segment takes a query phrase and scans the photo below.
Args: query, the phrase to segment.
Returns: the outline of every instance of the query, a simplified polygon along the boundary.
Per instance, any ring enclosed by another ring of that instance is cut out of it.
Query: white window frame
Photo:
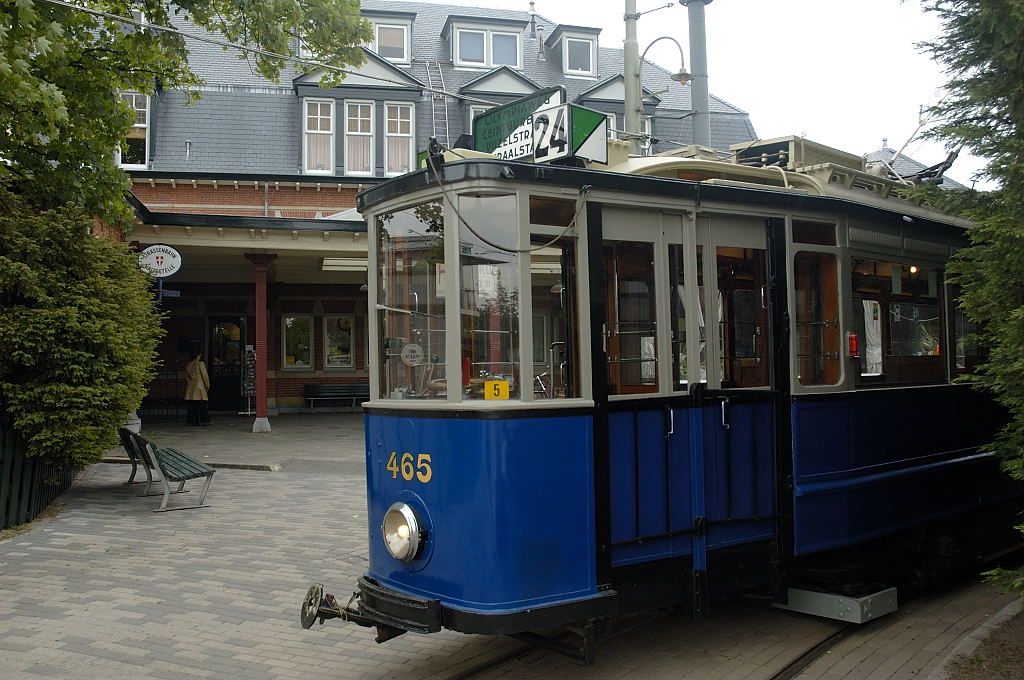
[[[146,118],[144,126],[133,121],[132,128],[144,127],[145,131],[145,143],[144,162],[141,164],[122,163],[122,152],[120,147],[115,148],[115,157],[116,163],[120,168],[132,170],[144,170],[148,168],[148,163],[150,148],[150,134],[151,102],[149,96],[135,91],[124,91],[119,96],[131,94],[133,97],[144,96],[146,103]],[[134,106],[134,97],[133,100],[133,111],[137,111]]]
[[[488,66],[493,67],[495,66],[493,59],[493,40],[495,35],[510,36],[516,40],[516,62],[513,64],[500,64],[518,70],[522,68],[523,57],[522,56],[522,42],[520,33],[508,31],[492,30],[488,32],[486,44],[487,50],[487,58]]]
[[[403,172],[389,172],[387,166],[389,157],[388,148],[391,138],[407,138],[410,140],[409,145],[409,170],[405,172],[410,172],[416,169],[416,133],[415,135],[416,118],[415,105],[410,102],[385,101],[384,104],[384,124],[383,128],[384,138],[384,154],[385,176],[398,176],[407,173]],[[408,135],[398,133],[392,134],[388,132],[388,109],[393,106],[409,108],[410,114],[409,122],[410,130]]]
[[[588,36],[568,35],[564,35],[562,39],[562,57],[563,73],[568,76],[593,78],[597,76],[597,42],[595,38]],[[586,70],[578,70],[570,68],[569,61],[569,41],[584,42],[589,43],[590,51],[590,69]]]
[[[335,100],[323,98],[303,98],[302,103],[302,151],[303,173],[311,175],[334,175],[336,166],[336,141],[335,137],[337,129],[335,110]],[[307,138],[310,134],[322,135],[329,134],[331,138],[330,146],[330,168],[326,170],[309,170],[307,155],[308,151]],[[309,131],[308,126],[309,118],[307,103],[329,104],[330,108],[331,132],[327,133],[320,131]]]
[[[607,138],[613,140],[619,139],[617,131],[619,129],[617,123],[617,114],[613,113],[606,113],[605,115],[608,121],[608,133]]]
[[[351,176],[374,176],[376,167],[376,135],[375,102],[371,100],[344,100],[345,113],[344,118],[344,153],[345,163],[344,174]],[[349,168],[348,159],[349,136],[370,137],[370,162],[368,171],[353,171]],[[370,110],[370,133],[352,133],[348,132],[349,110],[349,105],[368,105]]]
[[[516,64],[502,64],[521,71],[523,62],[523,41],[520,33],[512,31],[473,26],[455,26],[452,31],[452,48],[453,62],[456,67],[475,69],[494,68],[493,55],[493,39],[495,35],[510,36],[516,39]],[[464,61],[460,53],[460,33],[482,33],[484,40],[484,49],[483,62]]]
[[[470,105],[468,108],[468,134],[472,134],[474,119],[490,110],[493,107],[482,105]]]
[[[403,64],[411,64],[410,25],[402,23],[382,23],[374,23],[374,38],[371,44],[371,49],[379,56],[392,63]],[[380,54],[379,47],[379,32],[380,28],[397,29],[403,30],[403,56],[400,58],[387,57]]]
[[[300,313],[282,313],[281,318],[281,336],[280,340],[281,354],[281,369],[287,371],[313,371],[315,367],[314,324],[314,317],[312,314]],[[286,318],[304,319],[308,319],[309,323],[308,327],[309,329],[308,344],[310,356],[310,364],[298,366],[294,365],[287,365],[287,329]]]
[[[356,361],[357,340],[356,335],[356,316],[352,314],[325,314],[324,318],[323,347],[323,368],[326,370],[339,370],[354,369]],[[345,318],[349,319],[350,329],[350,347],[349,362],[345,364],[332,365],[328,363],[328,330],[330,327],[330,320]]]

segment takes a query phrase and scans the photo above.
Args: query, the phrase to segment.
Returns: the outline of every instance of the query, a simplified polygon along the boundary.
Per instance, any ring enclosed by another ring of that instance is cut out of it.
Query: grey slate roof
[[[884,145],[883,148],[868,153],[864,156],[869,163],[882,160],[889,162],[893,169],[902,176],[908,176],[921,171],[929,167],[910,157],[900,153],[894,160],[892,160],[897,151]],[[967,187],[944,174],[940,186],[945,189],[967,189]]]
[[[184,107],[182,95],[165,91],[153,104],[150,157],[150,169],[173,171],[301,173],[301,114],[295,79],[304,73],[294,64],[285,65],[278,84],[258,76],[247,60],[239,59],[236,51],[197,41],[187,41],[192,69],[205,83],[202,100],[194,107]],[[427,61],[440,61],[445,90],[454,93],[488,73],[478,69],[456,69],[451,62],[449,41],[440,36],[450,15],[521,23],[530,21],[528,12],[445,4],[381,0],[362,0],[363,14],[398,12],[412,14],[412,64],[396,67],[424,84],[428,82]],[[522,34],[523,67],[519,74],[541,86],[564,85],[570,101],[597,84],[623,72],[623,51],[612,47],[599,47],[597,78],[568,78],[562,74],[561,51],[541,46],[558,25],[538,14],[535,22],[544,31],[533,37],[528,27]],[[648,61],[643,68],[644,87],[661,101],[654,113],[653,136],[687,145],[692,139],[690,87],[673,82],[668,71]],[[712,145],[724,150],[733,144],[757,138],[747,113],[712,95],[710,100]],[[416,101],[417,148],[423,148],[433,131],[430,98],[424,97]],[[449,98],[448,109],[450,138],[453,142],[463,132],[468,116],[468,103]],[[189,33],[214,37],[180,15],[171,18],[176,26]],[[622,103],[603,103],[593,107],[617,115],[621,126]],[[670,150],[678,144],[659,144],[654,151]],[[337,174],[343,174],[341,149],[339,145]],[[185,160],[186,140],[190,157]],[[386,92],[380,93],[381,102],[387,98]],[[358,96],[367,97],[365,87]]]

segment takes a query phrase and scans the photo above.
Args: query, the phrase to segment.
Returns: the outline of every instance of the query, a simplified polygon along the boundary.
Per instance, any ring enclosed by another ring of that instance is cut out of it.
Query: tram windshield
[[[447,393],[445,356],[444,253],[443,203],[434,201],[398,212],[381,214],[377,216],[378,278],[377,310],[381,343],[380,397],[394,399],[444,399]]]

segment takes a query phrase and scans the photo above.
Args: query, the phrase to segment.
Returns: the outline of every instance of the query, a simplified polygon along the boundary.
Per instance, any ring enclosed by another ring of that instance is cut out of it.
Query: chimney
[[[541,62],[546,61],[544,38],[544,31],[543,27],[537,26],[538,46],[538,51],[537,60]]]
[[[531,37],[537,37],[537,32],[535,6],[535,2],[531,0],[529,4],[530,26],[530,33]]]

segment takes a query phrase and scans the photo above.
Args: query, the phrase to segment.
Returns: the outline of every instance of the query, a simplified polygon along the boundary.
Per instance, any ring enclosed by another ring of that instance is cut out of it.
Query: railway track
[[[803,671],[837,645],[865,626],[849,624],[822,637],[809,646],[798,656],[770,676],[767,680],[795,680]],[[470,680],[484,676],[488,672],[499,669],[506,664],[536,651],[549,651],[540,644],[528,642],[488,660],[445,677],[444,680]],[[618,637],[651,623],[648,621],[630,626],[617,631],[605,640]]]

